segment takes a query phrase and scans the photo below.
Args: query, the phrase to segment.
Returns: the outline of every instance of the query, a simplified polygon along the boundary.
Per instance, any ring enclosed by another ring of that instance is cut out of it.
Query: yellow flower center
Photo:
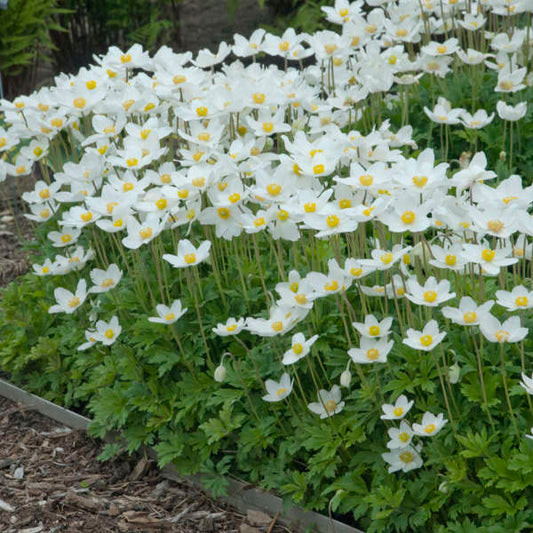
[[[376,360],[379,356],[379,352],[376,348],[372,348],[367,350],[366,355],[367,359],[372,360],[370,361]]]
[[[128,167],[132,167],[137,166],[139,162],[137,158],[128,158],[126,162]]]
[[[167,322],[169,322],[175,319],[176,318],[174,313],[171,312],[171,313],[166,314],[165,317],[164,317]]]
[[[400,453],[399,456],[400,460],[405,463],[409,463],[413,461],[414,459],[414,457],[412,453],[407,451]]]
[[[445,261],[446,265],[450,266],[454,266],[455,265],[457,261],[457,257],[455,255],[451,254],[447,254],[445,258]]]
[[[33,153],[36,157],[40,157],[43,153],[43,149],[40,147],[35,147],[33,151]]]
[[[255,104],[263,104],[265,100],[265,94],[261,93],[254,93],[252,97]]]
[[[49,189],[45,188],[47,189],[42,189],[39,193],[39,197],[42,199],[46,199],[50,197],[50,194]]]
[[[289,289],[294,293],[298,293],[297,292],[299,288],[299,284],[296,282],[294,282],[289,285]]]
[[[425,186],[428,180],[427,176],[423,175],[424,176],[414,176],[412,179],[412,180],[416,187],[421,188]]]
[[[426,347],[430,346],[433,342],[433,338],[431,335],[427,334],[420,337],[420,341],[422,345]]]
[[[424,292],[424,300],[429,303],[433,303],[436,299],[437,298],[437,294],[435,291],[429,290]]]
[[[114,333],[113,329],[110,328],[106,330],[104,334],[106,338],[111,339],[114,337]]]
[[[285,210],[279,210],[277,216],[277,217],[279,220],[284,221],[288,219],[289,215],[289,213]]]
[[[298,304],[303,305],[307,303],[307,298],[305,294],[303,293],[298,293],[300,294],[295,295],[294,299]]]
[[[395,35],[399,37],[405,37],[407,34],[408,33],[406,29],[403,28],[401,29],[396,30]]]
[[[277,391],[276,393],[277,397],[280,397],[286,393],[287,393],[287,389],[283,387],[280,387]]]
[[[94,80],[90,80],[86,82],[86,86],[88,90],[92,90],[96,88],[97,86],[97,82]]]
[[[135,102],[136,101],[132,99],[128,99],[122,103],[122,105],[125,111],[127,111],[132,107]]]
[[[529,302],[528,301],[528,297],[524,296],[520,296],[516,298],[515,301],[516,306],[523,307],[527,306]]]
[[[201,107],[197,107],[196,110],[197,115],[202,117],[207,115],[208,113],[208,108],[204,106],[199,106]]]
[[[274,183],[270,183],[266,188],[268,192],[271,196],[276,196],[280,193],[282,189],[281,185]]]
[[[148,227],[146,228],[144,228],[139,231],[139,236],[143,239],[147,239],[151,237],[153,232],[152,228]]]
[[[196,254],[194,253],[189,253],[184,255],[184,259],[187,264],[194,264],[196,261]]]
[[[352,207],[352,203],[350,199],[348,199],[344,198],[344,199],[339,200],[339,207],[342,209],[346,209]]]
[[[500,220],[494,219],[496,220],[490,220],[487,224],[488,229],[494,233],[498,233],[502,230],[504,225],[502,221]]]
[[[103,280],[101,284],[102,287],[107,288],[108,288],[114,285],[115,281],[111,278],[106,278],[108,279]]]
[[[409,210],[403,213],[401,217],[401,221],[405,224],[412,224],[415,220],[416,216],[414,212]]]
[[[335,400],[331,399],[324,403],[325,410],[329,413],[330,413],[336,410],[337,406],[337,402]]]
[[[503,330],[497,330],[494,334],[494,335],[498,342],[502,343],[507,341],[510,335],[511,334],[507,331]]]
[[[360,41],[360,38],[358,36],[354,36],[351,40],[351,43],[350,43],[352,47],[359,45]]]
[[[466,312],[465,314],[464,312],[463,318],[464,322],[468,324],[474,323],[477,319],[477,313],[475,312]]]
[[[222,207],[217,209],[218,214],[220,218],[224,219],[228,219],[230,217],[230,213],[229,209]]]
[[[316,203],[314,202],[308,202],[304,204],[304,208],[305,212],[309,213],[317,211],[316,210]]]
[[[55,118],[50,121],[51,125],[55,127],[56,128],[58,128],[62,127],[63,124],[63,120],[59,118]]]
[[[376,336],[380,335],[380,327],[377,325],[374,325],[370,326],[368,331],[370,336]]]
[[[80,301],[80,298],[76,296],[72,297],[74,298],[69,299],[68,303],[69,307],[73,308],[79,305]]]
[[[49,217],[50,215],[50,210],[46,208],[42,210],[41,209],[40,214],[39,212],[41,218],[45,219]]]
[[[295,343],[292,347],[293,352],[297,355],[301,354],[303,351],[303,347],[301,343]]]
[[[202,141],[206,142],[210,140],[210,134],[207,132],[203,132],[199,134],[198,133],[198,138],[201,142]]]
[[[325,52],[329,55],[332,55],[338,48],[339,47],[335,44],[326,44],[324,47]]]
[[[122,54],[120,58],[122,63],[125,64],[131,62],[132,59],[130,54]]]
[[[83,109],[86,105],[87,104],[86,100],[82,97],[79,97],[73,100],[73,106],[79,109]]]
[[[334,228],[334,227],[338,226],[338,225],[340,221],[339,217],[336,215],[329,215],[326,220],[327,224],[330,228]]]
[[[92,212],[88,211],[81,214],[80,217],[84,222],[89,222],[91,219],[92,221],[93,216]]]
[[[284,40],[279,43],[279,50],[283,52],[285,52],[289,50],[290,44],[288,41]]]
[[[272,323],[271,327],[275,332],[279,332],[283,330],[283,323],[280,321],[276,321]]]
[[[506,205],[510,203],[510,202],[519,199],[515,196],[508,196],[510,197],[506,197],[502,200]]]
[[[443,54],[447,52],[447,47],[444,45],[441,45],[437,46],[437,51],[439,54]]]
[[[398,434],[398,437],[400,441],[404,442],[404,443],[409,441],[409,434],[406,432],[402,432]]]
[[[264,122],[262,126],[264,131],[268,133],[272,132],[274,126],[272,122]]]
[[[325,284],[324,289],[327,291],[334,291],[338,290],[339,286],[339,283],[335,280],[334,280],[329,283]]]
[[[399,417],[403,415],[404,411],[402,407],[395,407],[393,410],[393,414],[397,417]]]
[[[368,174],[364,175],[362,175],[359,177],[359,181],[362,186],[367,187],[371,186],[373,183],[373,176]]]
[[[226,326],[226,330],[229,332],[232,332],[236,330],[237,328],[237,324],[233,324]]]
[[[61,236],[61,240],[63,243],[67,243],[71,241],[72,238],[70,234],[65,234]]]
[[[493,260],[495,255],[495,251],[490,249],[484,249],[481,254],[484,261],[489,262]]]
[[[259,217],[254,220],[254,226],[257,227],[265,226],[266,222],[264,218],[265,217]]]
[[[437,427],[433,424],[429,424],[424,427],[424,430],[426,434],[430,434],[434,432],[436,428]]]
[[[168,203],[166,199],[162,198],[161,198],[155,202],[156,206],[159,210],[162,210],[166,208]]]
[[[359,277],[362,275],[363,271],[364,270],[360,267],[354,267],[350,269],[350,274],[355,277]]]
[[[314,166],[313,167],[313,171],[314,175],[318,175],[324,173],[325,171],[325,166],[322,164],[318,164]]]
[[[511,80],[503,80],[499,82],[499,87],[505,91],[507,91],[511,90],[514,86],[514,82]]]
[[[191,182],[193,186],[200,188],[204,186],[205,184],[205,177],[194,177]]]
[[[205,152],[199,151],[195,153],[194,153],[192,157],[193,157],[193,160],[197,162],[200,161],[203,156]]]
[[[385,264],[389,264],[392,262],[393,258],[393,254],[390,252],[386,252],[380,256],[380,260]]]
[[[119,218],[113,222],[113,226],[116,227],[122,227],[123,223],[123,220]]]

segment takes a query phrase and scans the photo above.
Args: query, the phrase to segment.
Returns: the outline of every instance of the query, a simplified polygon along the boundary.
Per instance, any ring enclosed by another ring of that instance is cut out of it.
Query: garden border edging
[[[228,478],[229,483],[228,494],[219,498],[222,501],[231,505],[244,514],[251,509],[265,512],[272,516],[279,515],[278,522],[302,532],[311,526],[316,533],[364,533],[348,525],[313,511],[306,511],[298,507],[283,508],[281,498],[240,481]],[[91,420],[22,389],[0,378],[0,396],[22,404],[41,413],[46,416],[71,428],[86,431]],[[160,469],[163,476],[174,481],[183,482],[184,480],[202,489],[201,476],[181,476],[171,464]],[[145,448],[151,459],[157,460],[157,453],[151,448]]]

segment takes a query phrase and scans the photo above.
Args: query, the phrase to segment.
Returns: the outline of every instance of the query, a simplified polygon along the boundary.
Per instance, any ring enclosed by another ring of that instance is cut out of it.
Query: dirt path
[[[187,533],[219,532],[252,533],[280,533],[290,531],[277,525],[270,529],[273,519],[263,514],[251,512],[245,517],[224,505],[213,500],[204,493],[184,483],[180,484],[164,479],[153,463],[140,456],[121,457],[103,464],[95,459],[101,451],[101,445],[83,433],[60,427],[53,421],[33,411],[25,410],[13,402],[0,397],[0,532],[5,533],[76,533],[153,532],[157,531]]]

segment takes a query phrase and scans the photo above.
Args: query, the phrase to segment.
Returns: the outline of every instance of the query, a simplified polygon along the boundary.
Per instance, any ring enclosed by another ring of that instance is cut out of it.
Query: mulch
[[[275,519],[260,512],[250,511],[244,516],[227,506],[212,499],[205,493],[187,484],[164,479],[154,463],[143,456],[121,456],[106,462],[97,461],[97,457],[102,450],[102,444],[90,438],[85,433],[58,426],[54,421],[3,398],[0,398],[0,530],[4,533],[154,532],[158,531],[188,533],[196,532],[281,533],[290,531],[275,523]]]

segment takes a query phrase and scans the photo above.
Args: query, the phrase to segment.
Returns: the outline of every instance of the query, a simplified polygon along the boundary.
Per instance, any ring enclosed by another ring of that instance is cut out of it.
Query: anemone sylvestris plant
[[[131,452],[144,442],[156,445],[161,464],[173,461],[182,472],[204,471],[213,491],[221,489],[220,474],[232,473],[275,490],[306,506],[351,514],[366,531],[405,531],[522,530],[533,522],[533,478],[531,344],[533,202],[531,139],[531,4],[523,0],[370,2],[338,0],[323,12],[340,30],[301,34],[289,29],[279,37],[258,29],[249,39],[236,35],[234,44],[221,43],[219,50],[177,54],[164,46],[152,58],[137,44],[125,52],[113,47],[76,75],[56,77],[55,86],[0,104],[7,124],[0,129],[0,178],[17,179],[39,168],[42,178],[24,195],[44,254],[24,283],[40,289],[53,316],[46,320],[26,359],[21,352],[32,335],[8,337],[1,364],[42,394],[63,390],[68,402],[86,402],[94,415],[94,434],[122,427]],[[37,316],[31,293],[14,287],[4,291],[5,317],[17,318],[16,302]],[[280,57],[283,68],[262,65],[264,56]]]

